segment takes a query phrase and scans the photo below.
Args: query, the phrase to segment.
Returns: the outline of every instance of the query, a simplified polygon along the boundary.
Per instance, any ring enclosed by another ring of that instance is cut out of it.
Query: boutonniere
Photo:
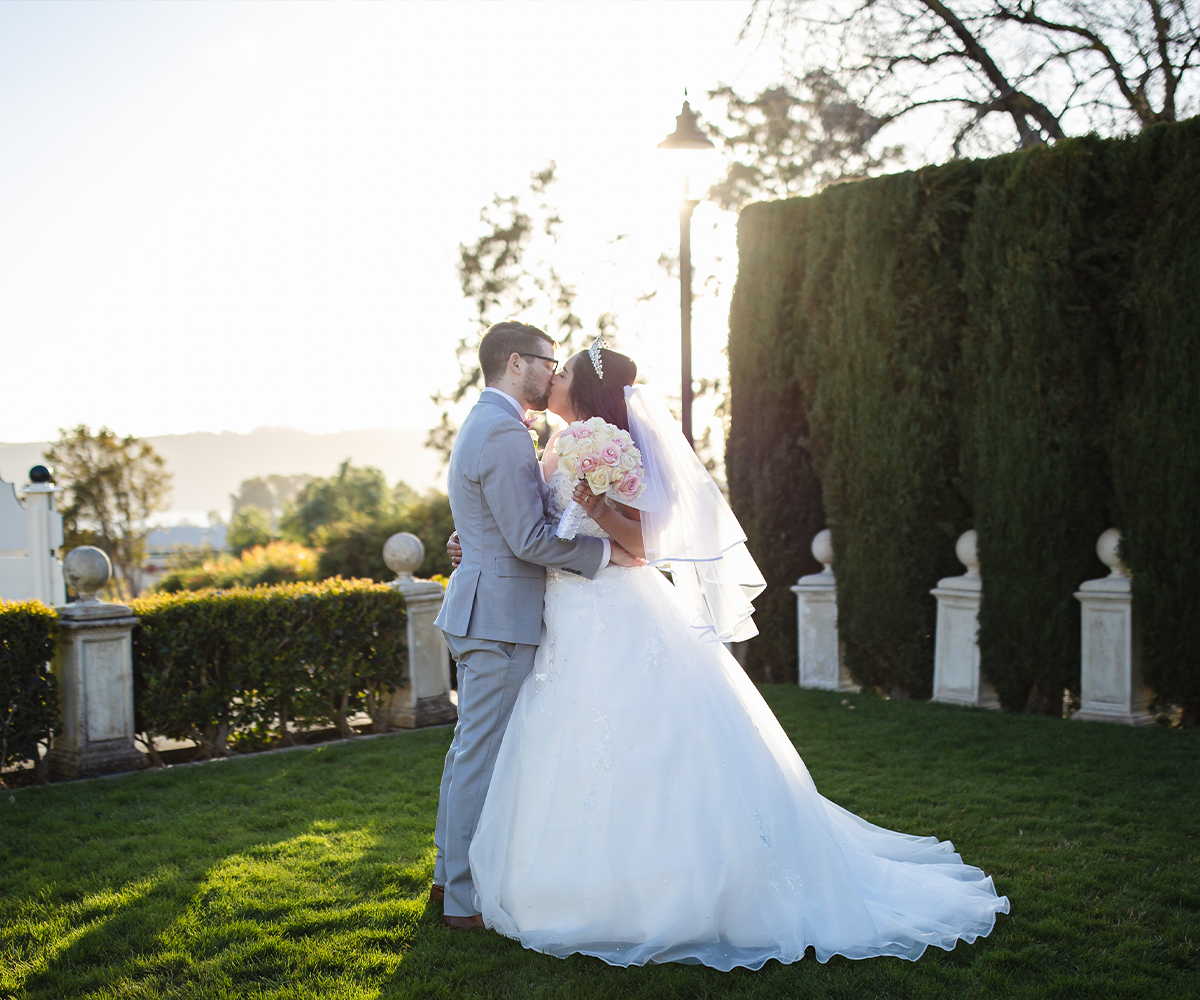
[[[533,426],[535,422],[536,417],[527,416],[521,419],[529,432],[535,448],[535,452],[537,453],[540,461],[542,451],[540,444],[540,436],[538,430]]]

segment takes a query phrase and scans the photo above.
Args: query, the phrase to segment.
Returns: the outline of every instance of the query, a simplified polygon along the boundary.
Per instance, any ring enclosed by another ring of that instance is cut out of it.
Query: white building
[[[62,565],[57,553],[63,544],[62,515],[56,511],[54,496],[60,491],[51,480],[49,470],[39,465],[30,470],[30,483],[20,491],[0,475],[0,599],[9,601],[37,599],[51,607],[65,605],[66,596]]]

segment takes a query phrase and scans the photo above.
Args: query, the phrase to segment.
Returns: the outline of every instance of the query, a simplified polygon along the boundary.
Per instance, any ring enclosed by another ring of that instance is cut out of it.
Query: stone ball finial
[[[401,579],[411,579],[414,572],[424,559],[425,552],[423,544],[419,538],[411,533],[403,532],[390,536],[383,547],[383,557],[386,565]]]
[[[811,551],[814,558],[823,565],[826,572],[831,572],[833,557],[832,537],[829,529],[824,529],[814,536],[811,546]]]
[[[977,551],[977,535],[975,530],[971,529],[963,533],[957,541],[955,550],[957,558],[967,570],[966,576],[979,576],[980,569]]]
[[[112,575],[112,566],[109,558],[103,550],[94,546],[80,546],[70,551],[64,559],[63,570],[65,581],[78,595],[81,603],[99,603],[96,593],[108,583]]]
[[[1115,528],[1110,528],[1101,534],[1096,545],[1096,553],[1101,562],[1110,568],[1110,577],[1128,577],[1128,571],[1120,559],[1118,552],[1118,547],[1121,540],[1121,532]]]
[[[29,481],[33,484],[43,484],[53,482],[54,477],[52,469],[44,465],[35,465],[29,471]]]

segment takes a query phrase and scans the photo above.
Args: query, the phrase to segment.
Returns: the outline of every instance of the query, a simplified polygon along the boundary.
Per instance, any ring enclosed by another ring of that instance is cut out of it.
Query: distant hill
[[[423,447],[427,432],[420,429],[372,429],[315,434],[287,427],[259,427],[247,434],[203,432],[147,438],[174,475],[171,508],[175,511],[217,511],[226,519],[230,512],[230,494],[235,493],[243,480],[270,474],[328,476],[348,457],[353,464],[379,467],[391,485],[401,479],[420,492],[433,487],[446,488],[440,455]],[[42,462],[46,442],[0,443],[0,478],[20,486],[26,485],[29,467]]]

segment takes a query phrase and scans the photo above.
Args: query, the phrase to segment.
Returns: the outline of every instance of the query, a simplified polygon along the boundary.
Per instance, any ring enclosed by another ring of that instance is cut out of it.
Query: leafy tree
[[[372,467],[353,467],[347,458],[333,477],[313,479],[303,486],[293,502],[288,505],[280,522],[281,533],[287,539],[311,546],[321,546],[325,534],[339,531],[338,525],[364,525],[387,518],[394,513],[394,502],[382,472]]]
[[[257,477],[241,482],[238,493],[230,496],[232,513],[235,514],[247,507],[256,507],[267,511],[270,517],[272,527],[276,526],[287,504],[292,501],[306,484],[312,481],[313,477],[305,474],[287,476],[274,474],[264,477]]]
[[[747,99],[725,84],[709,92],[709,98],[725,101],[727,127],[710,122],[705,128],[726,154],[728,165],[725,177],[708,192],[708,197],[725,209],[739,209],[748,202],[766,197],[781,198],[812,193],[831,181],[866,176],[886,167],[900,156],[901,146],[872,150],[872,141],[888,120],[874,115],[862,108],[830,73],[821,68],[766,89]]]
[[[957,157],[969,143],[982,152],[1013,141],[1023,148],[1091,130],[1109,134],[1179,119],[1197,104],[1192,71],[1199,55],[1200,0],[774,0],[755,0],[742,35],[757,25],[788,38],[803,37],[800,57],[808,67],[822,65],[869,109],[874,122],[888,124],[923,108],[943,108],[952,131],[951,148]]]
[[[167,508],[171,477],[163,460],[148,443],[130,435],[122,438],[103,426],[94,434],[83,424],[70,430],[60,429],[59,438],[43,455],[56,470],[58,479],[65,489],[63,513],[66,550],[85,544],[97,545],[107,553],[114,567],[113,591],[129,600],[141,591],[141,571],[151,515]]]
[[[484,232],[472,243],[459,245],[458,277],[464,298],[472,303],[478,322],[478,333],[462,337],[455,348],[461,374],[457,386],[447,393],[437,392],[430,398],[443,409],[439,424],[430,431],[427,444],[449,458],[457,429],[449,410],[484,386],[476,355],[479,338],[489,325],[505,319],[519,319],[544,329],[560,343],[560,352],[573,352],[585,322],[575,313],[576,285],[566,280],[549,258],[561,236],[562,218],[549,199],[549,190],[556,181],[557,165],[551,160],[543,169],[532,172],[528,193],[505,196],[495,194],[491,203],[481,209],[480,220]],[[615,317],[607,312],[596,318],[597,331],[611,334],[615,329]],[[544,419],[538,429],[543,442],[549,434]]]
[[[322,579],[337,575],[347,578],[368,578],[379,581],[390,581],[394,575],[383,561],[382,551],[387,538],[398,532],[409,532],[420,538],[425,548],[425,559],[415,571],[417,577],[430,578],[436,575],[449,575],[451,568],[445,549],[445,541],[454,527],[448,497],[439,491],[431,491],[399,507],[393,516],[376,522],[341,525],[342,531],[327,536],[318,564],[318,576]]]
[[[226,536],[226,547],[231,553],[240,555],[246,549],[269,544],[276,536],[272,530],[272,519],[270,511],[262,507],[246,505],[234,510]]]
[[[420,494],[414,489],[406,483],[402,481],[398,481],[392,492],[392,499],[398,508],[402,508],[416,502],[420,499]]]

